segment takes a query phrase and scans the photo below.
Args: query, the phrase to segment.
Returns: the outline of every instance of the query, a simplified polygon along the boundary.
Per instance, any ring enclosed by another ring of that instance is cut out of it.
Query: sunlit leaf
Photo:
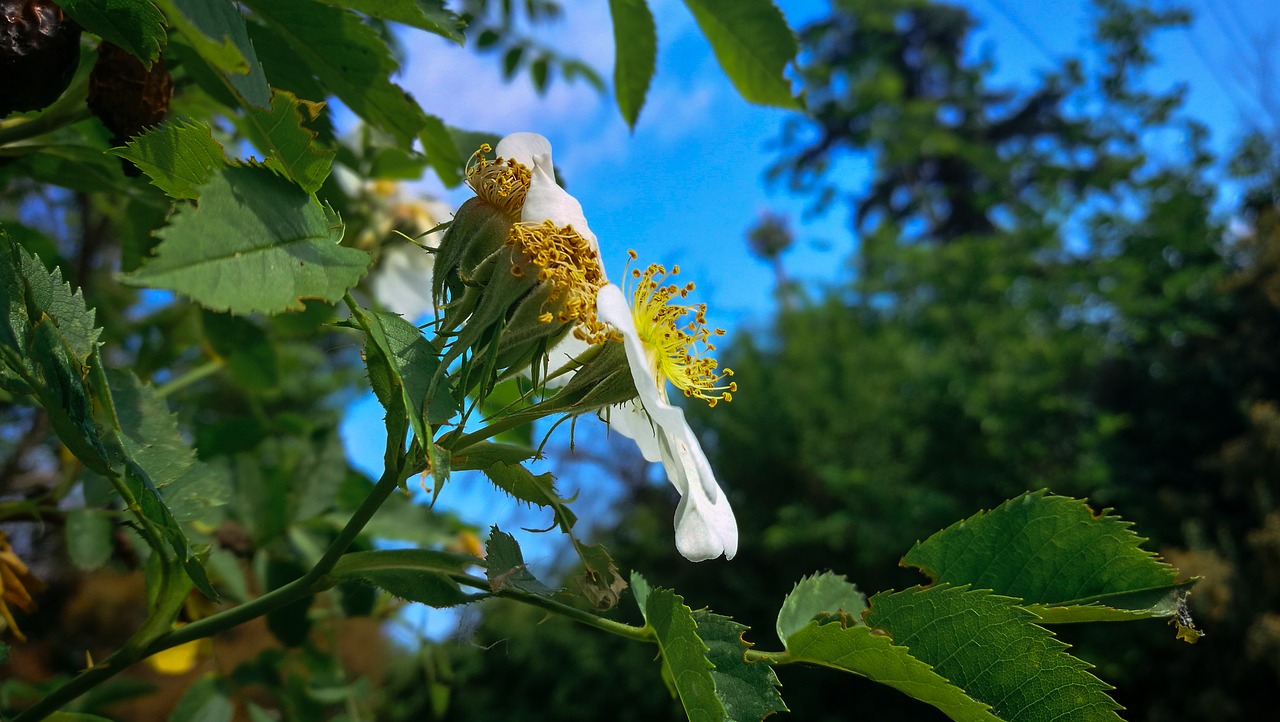
[[[435,607],[449,607],[474,601],[476,597],[463,593],[459,585],[450,576],[483,561],[469,556],[421,549],[406,549],[349,553],[341,558],[329,576],[338,581],[362,580],[401,598]]]
[[[288,91],[272,90],[270,111],[249,108],[246,118],[251,140],[266,154],[265,165],[278,169],[310,193],[316,192],[328,177],[336,150],[317,147],[314,142],[317,134],[306,127],[306,123],[315,119],[322,106],[308,101],[301,101]]]
[[[164,16],[150,0],[59,0],[59,6],[88,32],[95,34],[132,54],[148,66],[158,57],[165,41]]]
[[[657,37],[654,19],[646,0],[610,0],[609,4],[612,20],[615,45],[614,89],[619,108],[628,125],[634,128],[648,91],[651,79],[656,69]]]
[[[198,199],[199,187],[208,181],[218,170],[227,166],[228,162],[221,144],[214,140],[209,125],[174,120],[165,123],[150,132],[137,136],[128,142],[125,147],[110,151],[130,161],[149,177],[151,182],[171,197],[179,199]]]
[[[462,31],[466,24],[464,19],[445,8],[443,0],[319,0],[327,4],[350,9],[370,16],[401,23],[413,27],[428,31],[462,44],[464,39]]]
[[[162,239],[154,257],[136,271],[121,278],[132,285],[169,289],[183,293],[210,309],[244,313],[258,311],[271,313],[304,308],[302,300],[313,297],[335,302],[364,275],[372,259],[368,253],[339,245],[344,229],[336,213],[299,188],[266,169],[257,167],[230,167],[214,175],[199,191],[201,201],[197,207],[180,209],[169,226],[156,233]]]
[[[793,95],[783,72],[797,54],[797,43],[782,14],[771,0],[685,0],[712,48],[721,67],[742,96],[749,102],[785,108],[800,108],[799,103]]]
[[[698,634],[698,626],[689,607],[683,603],[683,598],[670,590],[649,588],[638,575],[633,575],[632,581],[645,620],[656,636],[667,678],[671,679],[690,722],[721,722],[727,719],[725,707],[716,694],[716,683],[712,676],[713,665],[707,658],[709,649]]]
[[[180,31],[204,62],[217,73],[237,97],[248,105],[266,108],[270,107],[270,90],[263,71],[248,37],[244,17],[237,5],[229,0],[156,0],[158,4],[174,27]]]
[[[838,620],[846,626],[862,623],[861,615],[866,608],[866,599],[844,576],[828,572],[802,578],[784,600],[777,618],[776,629],[779,639],[785,642],[795,631],[805,626],[817,617],[824,617],[824,621]]]

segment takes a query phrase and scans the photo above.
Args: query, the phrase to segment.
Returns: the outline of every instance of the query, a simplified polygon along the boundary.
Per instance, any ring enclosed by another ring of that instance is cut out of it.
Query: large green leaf
[[[322,106],[308,101],[301,101],[288,91],[272,90],[270,111],[250,108],[246,114],[246,124],[250,138],[258,148],[267,154],[265,165],[279,170],[295,181],[307,192],[315,193],[329,175],[336,149],[320,149],[313,143],[316,133],[308,129],[304,124],[315,119]]]
[[[1191,582],[1177,583],[1177,571],[1140,546],[1144,540],[1131,530],[1132,524],[1105,512],[1095,515],[1083,501],[1039,492],[1026,494],[953,525],[916,544],[904,557],[903,564],[919,568],[936,582],[971,585],[1023,600],[1023,605],[1048,622],[1073,622],[1119,620],[1173,615]]]
[[[269,313],[304,309],[303,299],[314,298],[336,301],[363,276],[372,260],[368,253],[339,245],[344,229],[336,213],[293,184],[260,167],[231,167],[218,172],[199,190],[200,202],[197,207],[180,209],[169,226],[156,234],[162,239],[153,258],[138,270],[122,277],[127,284],[170,289],[187,295],[208,308],[243,313],[258,311]]]
[[[464,19],[445,8],[443,0],[320,0],[327,4],[350,9],[371,16],[400,23],[428,31],[462,44],[464,40],[462,31],[466,24]]]
[[[60,0],[59,6],[86,30],[120,47],[136,57],[148,66],[157,58],[165,41],[164,16],[150,0]]]
[[[703,609],[692,613],[698,635],[708,648],[707,658],[714,666],[711,673],[715,686],[716,695],[726,710],[728,719],[737,722],[757,722],[774,713],[789,711],[778,690],[780,684],[771,665],[762,661],[748,661],[745,654],[751,645],[744,641],[743,635],[749,628],[729,618]]]
[[[385,43],[375,30],[351,12],[305,0],[248,0],[247,4],[270,26],[282,36],[301,62],[309,66],[323,85],[366,121],[394,135],[401,144],[408,145],[423,127],[426,117],[415,101],[389,79],[398,67]]]
[[[478,597],[465,594],[451,576],[483,561],[469,556],[422,549],[403,549],[348,553],[339,560],[329,576],[336,581],[362,580],[401,598],[435,607],[446,607],[475,601]]]
[[[181,32],[204,62],[217,73],[237,97],[247,105],[270,108],[270,89],[247,32],[244,16],[232,0],[156,0],[172,25]]]
[[[862,623],[862,613],[867,608],[864,595],[843,576],[828,571],[801,579],[784,600],[777,617],[776,630],[780,640],[784,642],[795,632],[819,616],[824,617],[826,621],[838,619],[847,626]]]
[[[1036,616],[1018,605],[1018,600],[966,587],[939,585],[928,588],[917,587],[900,592],[880,593],[871,598],[867,625],[887,631],[895,642],[973,698],[991,705],[994,715],[1007,722],[1037,722],[1041,720],[1069,719],[1083,722],[1120,720],[1116,710],[1121,708],[1105,692],[1111,688],[1088,671],[1093,666],[1066,653],[1067,645],[1036,623]]]
[[[690,722],[722,722],[727,719],[726,708],[716,695],[716,684],[712,674],[713,665],[707,658],[709,649],[698,634],[698,626],[689,607],[684,604],[682,598],[671,590],[650,588],[639,575],[633,574],[632,583],[646,623],[654,632],[660,649],[665,678],[670,681],[679,697]]]
[[[891,638],[866,626],[844,627],[837,623],[820,624],[814,621],[795,631],[786,641],[788,656],[794,661],[814,664],[850,672],[892,687],[912,697],[935,707],[957,722],[998,722],[998,718],[991,713],[988,705],[974,699],[932,669],[929,665],[913,656],[907,648],[895,645]]]
[[[0,224],[0,254],[5,255],[0,265],[0,314],[5,320],[0,326],[0,341],[20,355],[25,354],[32,328],[46,317],[54,324],[69,347],[73,358],[83,366],[96,348],[101,329],[95,326],[95,311],[87,308],[81,290],[72,290],[69,283],[63,281],[60,269],[47,270],[39,258],[23,249],[10,238],[4,227]]]
[[[684,0],[711,45],[722,68],[743,97],[749,102],[785,108],[799,108],[800,104],[792,94],[783,70],[797,55],[797,43],[783,16],[771,0]]]
[[[526,566],[521,549],[513,536],[500,530],[496,525],[491,528],[489,537],[486,543],[486,575],[494,593],[510,587],[527,593],[545,596],[553,594],[557,591],[537,580]]]
[[[171,197],[178,199],[198,199],[199,188],[228,163],[223,147],[212,136],[211,128],[203,123],[172,120],[149,132],[135,137],[122,148],[114,149],[115,154],[132,162],[159,188]]]
[[[615,44],[614,89],[619,108],[628,125],[634,128],[656,68],[657,38],[654,19],[646,0],[609,0]]]

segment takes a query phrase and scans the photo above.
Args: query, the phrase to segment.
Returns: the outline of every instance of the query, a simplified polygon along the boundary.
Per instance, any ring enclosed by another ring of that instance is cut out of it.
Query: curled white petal
[[[670,404],[666,396],[665,381],[656,375],[653,360],[638,333],[631,310],[621,289],[613,284],[607,284],[597,294],[597,312],[600,318],[611,325],[622,335],[630,369],[639,394],[639,404],[652,422],[645,431],[643,423],[624,413],[621,425],[615,425],[619,432],[636,440],[648,460],[653,450],[646,447],[650,433],[656,438],[658,455],[670,481],[682,497],[676,513],[677,550],[690,561],[700,561],[724,555],[730,559],[736,554],[738,539],[736,520],[727,499],[716,481],[712,470],[681,409]],[[619,407],[610,409],[611,416]]]
[[[638,400],[633,400],[625,403],[608,407],[606,414],[610,428],[636,443],[647,462],[662,462],[657,430],[652,420],[645,412]]]
[[[520,132],[508,135],[499,141],[494,151],[496,156],[505,159],[510,159],[528,168],[533,168],[541,161],[550,169],[552,151],[550,143],[545,137],[539,134],[530,132]]]

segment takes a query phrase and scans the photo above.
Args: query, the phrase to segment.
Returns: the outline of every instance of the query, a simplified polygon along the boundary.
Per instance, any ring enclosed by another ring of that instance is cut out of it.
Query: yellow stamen
[[[512,159],[497,158],[491,162],[484,155],[493,149],[487,144],[483,144],[469,159],[465,173],[465,183],[484,201],[503,210],[511,219],[518,219],[530,184],[532,170]]]
[[[598,319],[596,311],[596,295],[606,281],[595,246],[570,226],[558,227],[551,219],[539,223],[516,223],[506,242],[523,253],[531,264],[537,267],[539,280],[551,283],[556,290],[549,300],[557,307],[542,314],[538,320],[548,323],[554,320],[560,323],[577,322],[573,332],[578,338],[593,344],[615,337],[616,333]],[[512,273],[518,276],[523,273],[518,266],[513,266]]]
[[[662,265],[652,264],[645,271],[631,270],[630,275],[634,280],[632,310],[638,333],[643,343],[655,352],[656,373],[673,384],[687,396],[706,400],[713,408],[721,398],[728,403],[737,389],[736,382],[721,383],[725,378],[733,375],[732,369],[719,370],[717,361],[708,355],[716,347],[708,341],[711,336],[724,336],[725,330],[706,328],[706,304],[686,305],[671,302],[677,298],[686,298],[695,287],[691,282],[681,286],[673,284],[663,285],[663,281],[680,273],[678,265],[669,272]],[[692,321],[679,325],[687,314],[693,314]],[[631,260],[638,258],[634,251],[628,251]]]

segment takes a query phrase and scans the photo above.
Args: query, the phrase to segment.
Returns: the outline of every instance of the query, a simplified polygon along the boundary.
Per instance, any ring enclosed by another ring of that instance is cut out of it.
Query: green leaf
[[[550,472],[534,475],[522,465],[498,461],[482,469],[485,474],[496,487],[520,501],[541,507],[552,509],[557,523],[565,533],[569,533],[578,518],[567,506],[568,501],[559,496],[555,488],[554,477]]]
[[[579,590],[593,605],[597,611],[606,611],[615,607],[621,598],[621,594],[627,587],[627,583],[623,578],[614,561],[602,544],[584,545],[579,543],[574,545],[585,570],[573,580]]]
[[[266,108],[270,106],[270,89],[247,32],[244,17],[237,5],[229,0],[156,0],[172,26],[181,32],[204,62],[214,70],[238,98],[248,105]]]
[[[49,722],[114,722],[108,718],[97,715],[87,713],[58,711],[45,718]]]
[[[1067,645],[1036,623],[1036,616],[1018,605],[1018,600],[971,588],[942,585],[926,588],[917,587],[900,592],[878,594],[871,598],[866,623],[889,632],[896,645],[908,648],[912,656],[924,662],[976,700],[988,703],[997,717],[1008,722],[1070,719],[1082,722],[1119,720],[1118,705],[1105,693],[1110,687],[1088,671],[1093,666],[1066,653]]]
[[[842,575],[837,575],[831,572],[826,572],[802,578],[784,600],[777,618],[776,629],[779,639],[784,642],[796,631],[818,617],[825,617],[827,622],[837,618],[844,627],[862,624],[862,613],[867,609],[864,595]]]
[[[40,404],[47,412],[51,426],[65,446],[89,468],[99,473],[107,474],[110,463],[101,441],[101,435],[93,419],[92,403],[84,381],[87,370],[74,356],[73,352],[51,318],[47,316],[32,330],[28,360],[34,370],[32,387]]]
[[[792,94],[783,70],[797,55],[797,43],[783,16],[771,0],[684,0],[710,43],[720,65],[744,99],[752,103],[799,110],[800,104]]]
[[[366,360],[372,384],[380,401],[389,413],[407,414],[415,435],[425,443],[432,439],[429,422],[439,423],[448,419],[429,419],[425,416],[427,396],[431,381],[439,365],[438,356],[431,344],[424,338],[420,329],[397,314],[380,311],[365,311],[361,309],[361,314],[366,322],[369,333],[366,345]],[[441,383],[435,391],[435,396],[449,398],[448,388]]]
[[[154,184],[173,199],[198,199],[199,188],[228,163],[223,147],[212,136],[211,128],[203,123],[174,120],[166,122],[158,128],[134,138],[122,148],[114,149],[111,152],[134,163]]]
[[[454,41],[461,45],[465,41],[462,32],[466,25],[466,21],[458,15],[446,9],[443,0],[320,0],[327,4],[350,9],[369,16],[397,22],[436,34]]]
[[[639,600],[643,600],[641,609],[647,624],[655,633],[661,654],[664,674],[673,684],[690,722],[721,722],[727,719],[726,709],[716,694],[716,684],[712,674],[712,664],[707,657],[709,650],[698,634],[698,626],[691,611],[673,591],[659,588],[650,590],[637,575],[633,575],[632,582]]]
[[[148,67],[158,57],[165,42],[164,15],[148,0],[60,0],[59,6],[86,30],[118,46],[137,58]]]
[[[0,325],[0,342],[8,346],[19,355],[25,354],[32,328],[44,318],[48,318],[57,329],[70,349],[71,355],[80,365],[86,364],[90,355],[96,350],[101,329],[96,327],[94,310],[87,308],[81,290],[71,290],[70,284],[63,281],[60,269],[47,270],[39,258],[23,249],[10,238],[4,227],[0,225],[0,253],[5,256],[0,266],[0,312],[8,322]]]
[[[1039,492],[1028,493],[945,529],[918,543],[903,557],[903,564],[918,568],[937,583],[967,584],[1019,599],[1045,623],[1121,620],[1174,615],[1180,599],[1195,581],[1177,583],[1177,571],[1140,546],[1144,540],[1132,531],[1131,524],[1104,511],[1096,516],[1083,501]]]
[[[557,591],[536,579],[526,566],[520,547],[513,536],[501,531],[496,525],[491,527],[489,538],[486,542],[486,574],[493,592],[498,592],[506,588],[512,588],[535,595],[548,596]]]
[[[344,228],[335,212],[289,182],[260,167],[230,167],[213,176],[199,191],[201,201],[197,207],[180,209],[169,226],[156,233],[162,240],[153,259],[121,279],[132,285],[170,289],[188,295],[207,308],[242,313],[302,310],[304,297],[336,301],[363,276],[372,260],[368,253],[339,245]]]
[[[91,571],[100,567],[110,558],[113,548],[112,538],[114,523],[107,513],[99,510],[82,508],[73,510],[66,516],[65,535],[68,555],[75,566],[83,571]]]
[[[265,165],[277,169],[296,182],[308,193],[316,193],[328,176],[337,150],[317,148],[313,142],[317,135],[304,125],[316,119],[323,105],[299,99],[288,91],[272,90],[270,111],[249,108],[246,117],[250,137],[254,144],[266,154]]]
[[[729,719],[739,722],[756,722],[776,712],[789,711],[779,692],[780,684],[771,665],[764,662],[754,662],[746,660],[746,653],[750,646],[742,637],[749,628],[727,617],[704,610],[692,612],[699,636],[708,648],[707,658],[714,666],[711,673],[715,686],[715,692],[725,709]]]
[[[348,553],[341,558],[329,576],[338,581],[362,580],[401,598],[439,608],[474,602],[477,597],[464,593],[451,575],[463,572],[469,566],[484,564],[483,560],[464,555],[421,549],[404,549]]]
[[[913,656],[907,648],[895,645],[891,638],[867,626],[843,627],[838,624],[820,624],[813,622],[797,630],[787,639],[786,646],[789,657],[793,660],[850,672],[894,688],[913,698],[935,707],[957,722],[1000,722],[991,712],[988,705],[974,699],[932,669],[928,664]]]
[[[258,391],[276,390],[280,382],[279,362],[276,347],[266,332],[256,323],[244,317],[204,310],[200,315],[204,338],[212,352],[225,361],[227,369],[238,383],[247,389]]]
[[[375,30],[353,14],[338,8],[295,0],[248,0],[247,4],[270,26],[282,36],[301,62],[309,66],[323,85],[342,100],[353,111],[371,124],[394,135],[401,144],[408,145],[423,127],[426,117],[415,101],[389,79],[398,66],[385,43]]]
[[[630,127],[634,128],[645,99],[656,68],[657,39],[655,22],[646,0],[609,0],[615,44],[614,90],[620,111]]]
[[[206,675],[197,680],[187,689],[169,717],[169,722],[230,722],[234,715],[234,705],[228,695],[226,682],[213,675]]]
[[[448,188],[457,187],[462,181],[465,158],[469,157],[469,152],[465,154],[460,151],[447,127],[441,119],[433,115],[425,115],[423,128],[419,136],[428,161],[437,175]]]

